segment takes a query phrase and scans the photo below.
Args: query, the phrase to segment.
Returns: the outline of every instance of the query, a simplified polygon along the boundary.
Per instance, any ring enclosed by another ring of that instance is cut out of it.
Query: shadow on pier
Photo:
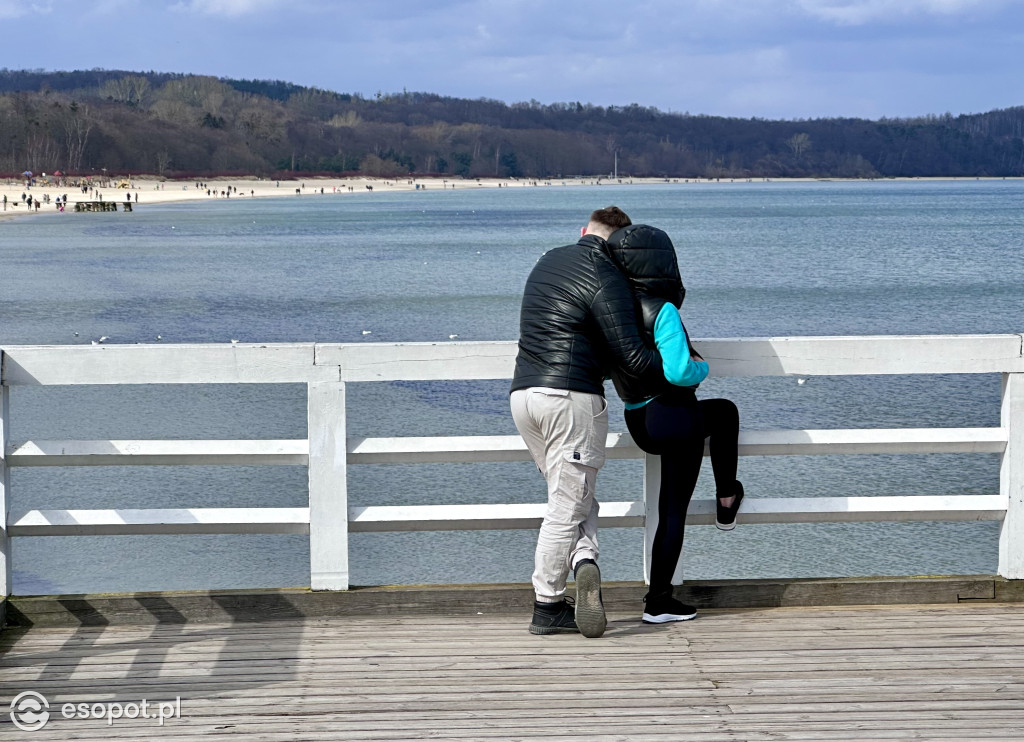
[[[609,627],[600,640],[573,635],[538,637],[528,633],[530,586],[369,588],[329,594],[298,590],[12,599],[10,617],[30,621],[33,627],[8,629],[0,639],[0,696],[8,700],[29,689],[49,700],[50,721],[32,740],[198,739],[213,733],[239,740],[555,739],[571,742],[647,739],[715,741],[719,740],[1018,739],[1024,720],[1024,620],[1017,587],[996,578],[806,581],[743,590],[776,607],[704,607],[695,621],[654,626],[639,622],[641,584],[608,585]],[[64,704],[161,702],[180,698],[181,716],[158,725],[151,719],[64,718]],[[840,605],[843,600],[867,600],[871,590],[884,605]],[[6,713],[0,717],[0,733],[17,731]],[[705,601],[716,591],[704,584],[692,596]],[[920,604],[893,604],[900,595],[926,601]],[[550,711],[550,702],[565,704],[566,711]]]

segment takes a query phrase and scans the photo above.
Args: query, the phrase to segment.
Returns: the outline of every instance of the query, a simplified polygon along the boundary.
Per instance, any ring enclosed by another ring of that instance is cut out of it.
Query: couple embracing
[[[580,633],[588,637],[601,637],[606,625],[598,563],[596,477],[605,459],[608,416],[603,383],[610,376],[625,405],[626,427],[641,450],[662,456],[659,521],[653,544],[649,590],[644,600],[642,620],[650,624],[694,619],[697,610],[675,599],[671,581],[682,547],[686,513],[700,469],[705,440],[709,438],[717,495],[717,526],[724,530],[732,530],[744,494],[736,478],[739,417],[734,403],[724,399],[698,400],[694,390],[708,374],[708,366],[691,344],[678,312],[685,294],[674,248],[665,231],[633,223],[621,209],[611,206],[592,213],[578,243],[551,250],[541,257],[526,282],[520,318],[520,338],[511,395],[512,416],[548,486],[548,505],[538,538],[532,582],[535,595],[531,634]],[[575,602],[565,595],[570,570],[578,587]]]

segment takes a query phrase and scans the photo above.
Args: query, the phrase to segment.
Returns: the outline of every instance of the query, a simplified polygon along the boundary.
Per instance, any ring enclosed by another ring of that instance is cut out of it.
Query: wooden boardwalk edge
[[[528,613],[532,606],[532,591],[528,584],[487,584],[366,587],[337,592],[316,592],[302,588],[11,597],[4,606],[5,626],[21,628],[240,622],[348,616],[459,615]],[[986,575],[958,576],[692,581],[677,589],[677,597],[702,609],[872,605],[943,604],[967,602],[1024,603],[1024,582]],[[608,611],[636,611],[647,588],[640,582],[607,582],[602,589]]]

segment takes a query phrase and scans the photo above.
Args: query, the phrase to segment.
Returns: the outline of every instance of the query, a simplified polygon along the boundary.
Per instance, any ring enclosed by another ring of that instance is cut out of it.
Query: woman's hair
[[[675,250],[670,238],[664,231],[647,225],[631,225],[614,232],[607,240],[610,255],[628,279],[631,287],[641,302],[652,299],[666,301],[680,308],[685,296],[685,289],[682,282]]]

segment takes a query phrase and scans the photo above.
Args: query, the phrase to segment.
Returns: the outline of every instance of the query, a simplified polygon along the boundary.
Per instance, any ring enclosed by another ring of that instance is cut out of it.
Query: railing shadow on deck
[[[337,591],[349,589],[348,534],[354,532],[537,528],[543,515],[544,504],[487,504],[348,507],[347,470],[348,465],[529,461],[525,444],[516,436],[476,436],[372,438],[349,435],[346,424],[346,383],[376,381],[510,379],[517,345],[511,342],[437,343],[12,346],[0,347],[0,506],[7,515],[0,538],[0,596],[11,594],[10,537],[32,536],[228,533],[309,533],[310,543],[310,585],[313,590]],[[1001,521],[998,575],[1015,580],[1024,577],[1024,359],[1021,335],[802,337],[700,341],[715,376],[919,374],[1001,374],[1002,381],[1000,428],[847,429],[743,431],[740,440],[740,455],[810,455],[876,453],[1000,453],[1000,491],[988,495],[792,498],[751,498],[739,522],[764,523],[988,519]],[[9,441],[9,389],[18,386],[125,384],[307,384],[307,440],[175,440]],[[11,467],[41,466],[239,465],[307,465],[310,503],[302,508],[208,508],[9,511]],[[602,503],[602,526],[645,526],[647,556],[657,523],[658,459],[641,453],[626,433],[611,433],[608,442],[610,458],[644,458],[644,498],[640,501]],[[711,502],[694,501],[687,522],[704,525],[713,522]]]

